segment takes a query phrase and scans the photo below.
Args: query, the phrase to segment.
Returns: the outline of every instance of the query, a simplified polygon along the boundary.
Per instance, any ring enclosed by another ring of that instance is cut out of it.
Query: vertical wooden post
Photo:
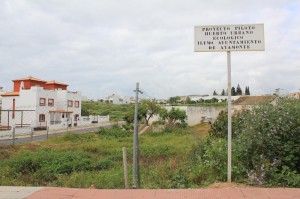
[[[126,147],[122,147],[123,157],[124,174],[125,189],[128,189],[129,188],[128,179],[128,171],[127,160]]]

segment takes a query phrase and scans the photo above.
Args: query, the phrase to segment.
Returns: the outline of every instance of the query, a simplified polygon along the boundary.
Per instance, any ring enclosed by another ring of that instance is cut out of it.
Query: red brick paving
[[[44,188],[26,197],[26,199],[300,199],[300,188],[220,188],[198,189],[153,189],[151,190],[147,189],[143,189],[135,190],[133,189],[123,190],[87,189],[62,188]]]

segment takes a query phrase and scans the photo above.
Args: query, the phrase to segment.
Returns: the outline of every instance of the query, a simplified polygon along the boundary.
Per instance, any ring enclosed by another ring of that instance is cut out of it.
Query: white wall
[[[189,106],[164,106],[162,107],[168,109],[166,110],[171,110],[172,107],[176,109],[184,110],[186,112],[187,116],[187,117],[186,121],[189,126],[192,126],[201,123],[202,116],[203,117],[212,119],[214,122],[218,115],[222,110],[226,110],[226,108],[207,107]],[[158,120],[158,117],[155,117],[156,120]],[[153,121],[155,121],[154,118]]]

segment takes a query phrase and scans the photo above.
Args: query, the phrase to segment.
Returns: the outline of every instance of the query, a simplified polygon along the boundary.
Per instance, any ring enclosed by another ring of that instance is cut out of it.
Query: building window
[[[39,106],[45,106],[46,104],[46,98],[40,98],[39,104],[41,105]]]
[[[48,106],[54,106],[54,99],[48,99]]]
[[[39,117],[39,122],[45,122],[45,114],[40,114]]]
[[[68,100],[68,107],[73,107],[73,101],[72,100]]]
[[[79,108],[79,101],[75,101],[75,107],[78,108]]]

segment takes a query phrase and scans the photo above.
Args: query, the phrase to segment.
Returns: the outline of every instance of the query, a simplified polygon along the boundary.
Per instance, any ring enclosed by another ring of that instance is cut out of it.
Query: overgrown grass
[[[125,115],[133,105],[124,104],[120,104],[122,105],[108,103],[91,101],[85,101],[83,102],[82,103],[82,114],[85,115],[108,115],[110,116],[110,120],[117,121],[123,120],[123,119]]]
[[[122,159],[122,147],[125,146],[127,150],[129,177],[131,182],[131,174],[133,137],[131,133],[117,128],[112,129],[101,129],[97,135],[93,133],[81,135],[70,133],[62,137],[57,137],[41,142],[2,147],[0,149],[1,158],[0,165],[0,185],[31,186],[56,186],[69,187],[88,188],[93,184],[98,188],[124,188],[124,181]],[[182,128],[178,129],[168,129],[168,132],[148,133],[139,136],[140,154],[140,162],[141,184],[142,188],[186,188],[200,186],[191,179],[191,162],[190,158],[193,153],[193,147],[199,140],[194,136],[198,136],[189,128]]]

